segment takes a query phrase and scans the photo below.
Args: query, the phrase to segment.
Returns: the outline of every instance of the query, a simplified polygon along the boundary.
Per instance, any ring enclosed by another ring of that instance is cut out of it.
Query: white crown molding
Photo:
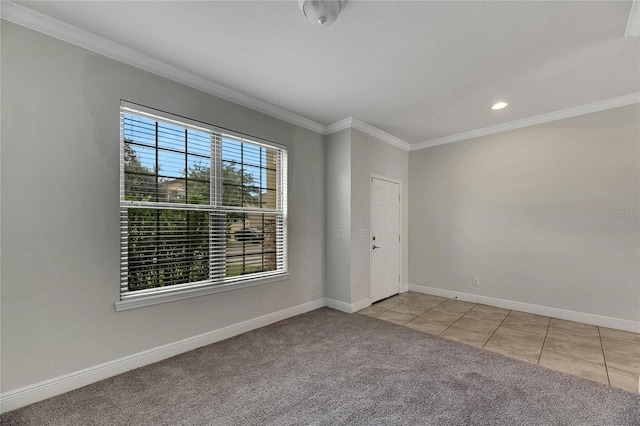
[[[132,49],[27,8],[9,1],[1,1],[0,18],[42,33],[116,60],[158,75],[224,99],[321,134],[325,134],[326,126],[264,101],[259,100],[167,63]]]
[[[344,119],[336,122],[325,127],[325,135],[329,135],[345,129],[353,127],[352,126],[352,117],[348,117]]]
[[[349,117],[326,126],[267,102],[246,95],[185,70],[68,24],[7,0],[2,0],[0,4],[0,18],[34,30],[94,52],[224,99],[318,133],[326,135],[348,128],[354,128],[406,151],[412,151],[534,125],[640,102],[640,93],[633,94],[514,121],[422,142],[412,145],[365,122],[353,117]],[[637,35],[640,31],[640,8],[638,0],[634,0],[627,27],[627,35]]]
[[[179,354],[263,327],[282,320],[308,312],[326,306],[324,297],[316,300],[258,317],[189,338],[127,356],[98,365],[0,394],[0,412],[4,413],[87,385],[144,366],[175,356]]]
[[[625,33],[625,36],[629,36],[640,37],[640,1],[634,0],[632,3],[628,20]]]
[[[350,127],[356,128],[372,136],[408,151],[411,145],[360,120],[350,117],[333,124],[326,126],[267,102],[256,99],[185,70],[152,57],[130,48],[91,33],[9,1],[1,1],[0,17],[6,20],[127,64],[213,95],[318,133],[325,135]]]
[[[404,141],[373,126],[365,122],[354,117],[349,117],[326,126],[326,135],[330,134],[349,128],[353,128],[359,130],[384,142],[388,143],[405,151],[410,151],[411,145]]]
[[[367,134],[397,147],[406,151],[409,151],[412,145],[371,125],[354,117],[350,117],[352,122],[351,127],[361,131]]]
[[[531,126],[587,114],[633,104],[640,103],[640,92],[592,103],[543,114],[488,127],[430,140],[411,145],[411,151],[414,151],[444,144],[461,141],[502,132]]]
[[[416,292],[442,297],[457,299],[474,303],[480,303],[492,306],[556,318],[566,320],[599,326],[636,333],[640,333],[640,322],[598,315],[533,304],[461,292],[419,285],[409,284],[409,290]]]

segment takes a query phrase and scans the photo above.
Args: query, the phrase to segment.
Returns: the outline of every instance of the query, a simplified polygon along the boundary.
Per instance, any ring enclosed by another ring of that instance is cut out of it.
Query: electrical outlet
[[[311,284],[312,291],[313,290],[317,289],[316,288],[316,281],[312,281]]]
[[[479,277],[473,277],[472,280],[472,285],[475,286],[479,286],[480,284]]]
[[[345,235],[344,229],[338,229],[338,233],[337,233],[339,238],[343,238]]]

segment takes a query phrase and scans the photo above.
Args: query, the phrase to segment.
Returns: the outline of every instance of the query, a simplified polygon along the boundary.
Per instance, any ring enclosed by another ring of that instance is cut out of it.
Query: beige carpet
[[[172,358],[3,415],[1,423],[9,425],[331,425],[336,424],[379,425],[640,425],[640,397],[614,388],[556,372],[362,315],[348,315],[326,307],[237,337]]]

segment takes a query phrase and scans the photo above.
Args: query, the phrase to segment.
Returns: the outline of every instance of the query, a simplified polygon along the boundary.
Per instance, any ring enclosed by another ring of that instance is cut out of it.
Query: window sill
[[[207,295],[224,292],[276,282],[282,281],[291,279],[289,273],[278,274],[278,275],[219,285],[213,285],[205,287],[193,289],[185,289],[164,294],[151,295],[119,301],[115,303],[115,311],[122,311],[180,300]]]

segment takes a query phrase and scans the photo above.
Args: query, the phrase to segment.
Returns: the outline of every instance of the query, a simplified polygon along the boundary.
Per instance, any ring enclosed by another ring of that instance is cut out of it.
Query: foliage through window
[[[248,139],[229,132],[181,121],[166,114],[151,114],[123,105],[121,114],[121,299],[195,287],[223,284],[286,273],[286,150],[278,146]]]

